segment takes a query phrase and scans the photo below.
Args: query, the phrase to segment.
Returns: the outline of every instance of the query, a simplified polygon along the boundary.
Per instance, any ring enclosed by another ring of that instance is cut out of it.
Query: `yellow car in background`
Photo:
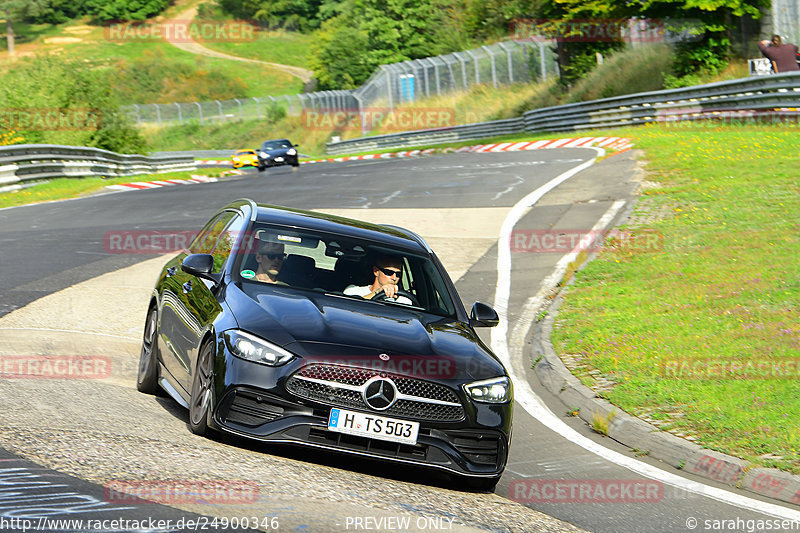
[[[238,150],[232,157],[232,163],[234,168],[241,168],[245,166],[249,166],[258,167],[258,156],[255,150],[244,149],[246,150]]]

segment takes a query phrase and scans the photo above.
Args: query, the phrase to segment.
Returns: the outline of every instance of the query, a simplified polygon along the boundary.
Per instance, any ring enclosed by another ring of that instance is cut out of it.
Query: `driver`
[[[398,284],[402,276],[402,259],[394,256],[384,255],[377,258],[372,268],[374,277],[374,281],[371,285],[365,286],[350,285],[343,292],[347,295],[360,296],[365,299],[372,299],[379,295],[383,294],[385,298],[396,302],[408,305],[412,305],[411,299],[398,294]]]

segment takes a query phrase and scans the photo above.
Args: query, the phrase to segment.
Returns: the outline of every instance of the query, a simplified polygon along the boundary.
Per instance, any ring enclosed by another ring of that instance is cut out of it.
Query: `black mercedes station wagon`
[[[165,264],[151,298],[145,326],[137,384],[140,391],[152,394],[164,391],[189,410],[189,427],[197,434],[219,431],[260,440],[311,446],[353,455],[438,469],[468,480],[471,487],[492,490],[506,466],[512,427],[513,386],[501,362],[478,337],[473,328],[496,325],[499,317],[491,307],[476,301],[468,315],[442,264],[423,239],[406,229],[240,200],[221,209],[202,229],[189,248]]]

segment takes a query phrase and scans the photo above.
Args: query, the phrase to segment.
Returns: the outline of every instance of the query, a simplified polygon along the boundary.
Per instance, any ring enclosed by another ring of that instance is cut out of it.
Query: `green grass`
[[[302,92],[304,82],[293,76],[274,68],[239,61],[200,56],[179,49],[165,42],[155,40],[133,41],[122,41],[111,39],[108,29],[102,26],[90,25],[87,20],[79,20],[57,25],[35,25],[14,23],[18,33],[16,50],[18,58],[36,54],[55,54],[73,60],[84,62],[88,68],[118,68],[120,63],[129,63],[148,54],[153,54],[167,62],[176,62],[192,65],[200,74],[212,70],[231,80],[241,80],[246,87],[244,97],[295,94]],[[309,37],[285,32],[264,32],[258,41],[238,43],[217,43],[222,51],[236,55],[236,51],[223,49],[230,46],[234,48],[240,44],[253,53],[259,48],[266,50],[276,50],[293,61],[304,61]],[[176,101],[159,99],[157,95],[142,95],[135,103],[166,102]],[[13,68],[16,60],[4,57],[0,64],[0,69]],[[5,51],[5,38],[0,40],[0,50]],[[79,42],[58,42],[65,38],[75,39]],[[191,94],[179,101],[192,101]],[[282,62],[275,59],[264,59],[275,62]],[[210,48],[209,43],[203,44]]]
[[[193,175],[218,176],[224,171],[220,169],[199,169],[192,171],[110,178],[95,177],[77,178],[57,178],[29,187],[14,191],[0,193],[0,208],[87,196],[104,190],[106,186],[110,185],[140,181],[146,181],[172,179],[188,179]]]
[[[255,33],[255,40],[243,40],[239,42],[208,42],[203,45],[211,49],[240,57],[307,68],[308,64],[308,50],[312,40],[312,35],[296,32],[260,30]]]
[[[676,434],[690,436],[705,447],[739,456],[755,463],[800,473],[800,380],[796,370],[800,345],[800,326],[797,319],[800,299],[800,184],[797,172],[797,147],[800,142],[800,128],[787,126],[738,126],[721,127],[696,125],[674,128],[651,126],[616,133],[633,137],[636,147],[645,150],[650,180],[661,184],[641,197],[637,213],[660,213],[662,218],[637,225],[632,232],[663,234],[663,246],[652,249],[627,245],[608,250],[578,274],[561,310],[553,337],[557,352],[583,356],[585,372],[596,368],[619,384],[602,396],[629,413],[645,415]],[[687,371],[669,373],[667,364],[706,361],[784,365],[783,379],[763,379],[751,374],[715,375]]]

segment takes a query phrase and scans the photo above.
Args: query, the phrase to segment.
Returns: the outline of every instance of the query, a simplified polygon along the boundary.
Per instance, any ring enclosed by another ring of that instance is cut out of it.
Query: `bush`
[[[660,90],[664,88],[665,74],[669,75],[673,59],[673,54],[671,48],[663,43],[654,45],[626,48],[604,59],[604,63],[576,84],[569,97],[569,102],[576,102],[607,98],[628,94]]]
[[[113,76],[101,71],[87,70],[82,63],[55,57],[45,56],[18,62],[0,77],[0,99],[7,110],[21,110],[23,114],[40,119],[53,116],[70,118],[86,116],[86,121],[62,122],[57,118],[24,122],[19,118],[18,133],[27,143],[46,143],[96,147],[121,152],[135,152],[144,150],[145,140],[119,111],[120,104],[114,93],[116,81]]]

